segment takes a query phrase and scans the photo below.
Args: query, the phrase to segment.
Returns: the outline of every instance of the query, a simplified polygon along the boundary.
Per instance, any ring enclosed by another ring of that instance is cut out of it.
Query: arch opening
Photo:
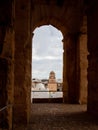
[[[63,100],[62,84],[63,80],[63,46],[62,39],[63,41],[63,36],[62,32],[53,26],[51,25],[46,25],[38,27],[33,31],[33,33],[34,35],[32,39],[32,78],[31,95],[31,102],[51,102],[51,101],[56,102],[62,102]],[[54,72],[54,75],[51,75],[51,72]]]

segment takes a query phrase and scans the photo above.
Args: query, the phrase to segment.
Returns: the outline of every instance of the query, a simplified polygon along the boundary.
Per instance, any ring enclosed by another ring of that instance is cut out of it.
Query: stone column
[[[87,16],[84,16],[83,19],[83,23],[81,28],[81,32],[79,40],[79,48],[80,62],[80,91],[79,102],[80,104],[87,103],[87,85],[88,83],[87,78],[87,74],[88,62],[87,57],[88,53],[87,46]]]
[[[3,57],[7,62],[8,67],[7,70],[7,87],[6,85],[7,89],[7,99],[8,97],[6,104],[7,106],[8,104],[7,113],[7,117],[9,128],[9,130],[13,129],[12,128],[13,117],[13,113],[14,97],[14,44],[15,46],[14,42],[15,44],[14,39],[15,41],[14,37],[14,33],[15,34],[13,29],[12,28],[8,28],[10,29],[6,31],[5,42],[4,46],[3,47],[3,51],[2,55]]]
[[[66,75],[66,49],[67,51],[66,46],[66,39],[64,37],[63,42],[63,51],[64,49],[63,56],[63,101],[64,103],[68,103],[68,85]]]
[[[88,33],[88,49],[89,53],[88,58],[88,98],[87,111],[96,115],[98,115],[98,6],[97,2],[98,2],[97,0],[92,1],[90,0],[89,2],[90,6],[88,7],[90,7],[88,11],[87,17]]]
[[[15,1],[15,72],[15,77],[14,94],[14,110],[13,114],[14,116],[13,118],[14,124],[22,124],[27,125],[28,121],[29,123],[30,111],[30,105],[31,97],[30,99],[31,92],[30,94],[31,86],[31,51],[31,35],[30,18],[30,10],[31,12],[30,5],[30,0],[19,0]]]
[[[2,111],[0,112],[1,116],[3,112],[4,113],[3,117],[0,117],[1,119],[5,118],[4,121],[5,122],[3,127],[6,128],[8,128],[10,130],[12,129],[12,124],[13,104],[14,98],[13,100],[14,95],[13,93],[14,87],[13,89],[14,85],[14,31],[13,29],[9,27],[6,31],[6,32],[4,40],[5,41],[3,45],[2,55],[1,53],[0,58],[0,85],[1,83],[0,88],[0,96],[2,101],[0,101],[0,107],[4,107],[6,108]],[[2,123],[3,125],[3,122]]]
[[[79,60],[78,53],[79,55],[78,49],[79,51],[78,47],[79,49],[78,39],[78,35],[79,37],[78,33],[76,34],[70,34],[66,35],[66,48],[65,46],[66,50],[66,75],[68,86],[67,84],[68,88],[67,87],[68,91],[68,99],[69,103],[79,103],[79,88],[80,90],[79,85]]]
[[[0,110],[0,128],[5,129],[11,130],[12,128],[13,110],[13,101],[14,79],[14,33],[15,35],[14,30],[14,1],[5,1],[7,2],[2,2],[0,3],[0,7],[2,11],[1,10],[2,14],[3,15],[0,15],[0,22],[4,24],[0,24],[0,108],[5,107],[1,112]],[[1,18],[1,17],[2,16],[4,17]]]

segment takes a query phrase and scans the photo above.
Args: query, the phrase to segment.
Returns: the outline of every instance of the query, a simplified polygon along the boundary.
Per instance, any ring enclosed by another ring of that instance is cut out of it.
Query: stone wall
[[[78,103],[79,101],[79,78],[78,80],[79,76],[79,72],[78,67],[79,67],[78,54],[77,56],[78,52],[78,34],[69,34],[67,35],[66,46],[66,76],[68,87],[68,99],[69,103]]]
[[[89,53],[88,58],[88,77],[87,75],[88,79],[88,105],[87,109],[89,113],[94,113],[92,114],[98,115],[98,5],[97,3],[98,1],[96,0],[93,1],[91,0],[89,2],[89,8],[87,13],[87,17],[88,23],[87,22],[88,27],[87,25],[88,29],[88,49]]]
[[[79,50],[80,64],[80,93],[79,102],[80,104],[87,103],[87,91],[88,91],[87,87],[88,83],[87,78],[87,74],[88,62],[87,57],[88,53],[87,46],[87,16],[84,16],[83,19],[83,23],[81,28],[81,32],[79,40],[80,41],[79,44]]]
[[[13,96],[14,78],[14,46],[14,29],[13,25],[14,21],[14,1],[9,0],[7,1],[5,0],[0,2],[0,85],[0,108],[5,107],[0,113],[0,123],[1,121],[0,127],[5,128],[12,129],[12,122],[13,100]]]
[[[8,64],[6,60],[5,59],[1,59],[0,57],[0,99],[3,99],[1,100],[0,101],[0,108],[2,108],[6,106],[8,97],[7,92],[7,78],[8,68]],[[7,112],[7,111],[8,110],[4,110],[0,112],[0,125],[1,127],[5,127],[6,128],[7,127],[8,128]]]
[[[21,123],[26,124],[29,122],[30,112],[30,104],[31,76],[31,55],[32,47],[31,41],[32,37],[31,35],[34,28],[43,24],[52,24],[62,31],[64,35],[64,64],[63,68],[64,68],[63,72],[64,84],[63,82],[64,88],[63,87],[64,95],[64,102],[66,99],[70,103],[79,103],[86,102],[87,90],[88,90],[87,107],[87,111],[94,114],[98,115],[98,32],[98,7],[97,0],[90,0],[86,3],[87,23],[87,35],[85,34],[80,35],[80,26],[82,22],[82,16],[83,11],[82,0],[81,2],[77,0],[71,1],[64,1],[64,3],[60,5],[56,1],[52,3],[51,0],[48,4],[46,0],[45,2],[40,1],[40,4],[33,1],[31,6],[30,0],[18,0],[14,1],[10,0],[4,0],[0,2],[0,109],[4,106],[9,106],[4,112],[0,113],[0,123],[1,121],[0,127],[4,125],[9,129],[12,129],[12,118],[14,123],[18,123],[17,124]],[[88,64],[86,58],[87,54],[88,53]],[[88,79],[88,89],[87,87],[87,82],[86,75]],[[86,71],[87,67],[87,63],[88,65],[88,70]],[[32,23],[32,29],[30,28]],[[87,48],[86,45],[86,40],[87,42]],[[88,47],[88,52],[87,51]]]
[[[16,124],[27,124],[29,121],[30,106],[30,102],[31,98],[30,99],[31,92],[30,94],[31,86],[31,52],[32,48],[31,47],[31,39],[32,39],[31,35],[30,20],[30,1],[26,0],[19,0],[15,1],[15,60],[14,64],[15,62],[14,70],[15,68],[14,75],[15,79],[14,86],[14,102],[13,119],[13,123]]]

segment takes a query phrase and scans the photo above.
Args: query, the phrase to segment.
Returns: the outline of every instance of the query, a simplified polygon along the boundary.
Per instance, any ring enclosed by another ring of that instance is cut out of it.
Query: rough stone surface
[[[87,110],[90,114],[92,113],[98,116],[98,0],[66,0],[22,0],[4,0],[0,2],[0,110],[4,106],[9,104],[13,104],[13,107],[6,109],[2,115],[0,111],[0,127],[5,126],[10,130],[12,129],[12,118],[14,123],[21,124],[28,124],[30,116],[30,104],[31,74],[31,67],[32,59],[31,61],[32,47],[32,33],[35,28],[43,25],[47,25],[51,24],[61,30],[64,37],[64,49],[63,80],[64,102],[79,103],[85,102],[87,98]],[[81,25],[83,29],[87,28],[87,34],[83,34],[82,34],[80,38],[81,31],[83,33],[83,30],[81,30]],[[87,16],[87,20],[83,19],[86,14]],[[87,25],[84,24],[82,25],[83,22],[87,21]],[[87,59],[88,61],[88,70],[87,67]],[[85,49],[87,43],[87,50]],[[86,59],[86,57],[88,51],[88,55]],[[88,82],[88,88],[86,87]],[[96,127],[92,128],[96,130]],[[68,123],[66,119],[64,120]],[[64,125],[66,123],[63,121]],[[58,129],[57,127],[53,129]],[[65,125],[65,129],[67,129]],[[75,127],[78,128],[78,126]]]
[[[87,74],[88,62],[87,57],[88,53],[87,46],[87,16],[84,16],[83,19],[82,27],[81,28],[81,32],[79,40],[80,41],[79,46],[79,50],[80,64],[80,90],[79,103],[87,103],[87,87],[88,83],[87,78]]]
[[[30,22],[30,1],[26,0],[19,0],[15,1],[15,19],[16,17],[15,24],[15,63],[14,70],[15,68],[14,74],[15,78],[14,87],[14,99],[13,116],[13,122],[16,123],[22,123],[24,124],[28,122],[29,121],[30,105],[30,98],[31,80],[31,49],[32,51],[31,45]]]
[[[32,104],[31,111],[31,116],[30,123],[27,128],[23,126],[16,126],[15,125],[14,130],[98,130],[98,119],[96,117],[92,117],[92,116],[86,113],[87,106],[85,105],[81,105],[63,104]]]
[[[94,114],[98,116],[98,32],[97,34],[98,30],[98,17],[97,19],[98,12],[98,8],[96,4],[97,4],[97,0],[94,0],[94,3],[90,0],[91,6],[90,6],[91,8],[87,11],[89,11],[87,17],[88,15],[88,45],[87,43],[88,47],[88,53],[89,51],[88,60],[88,77],[87,75],[88,79],[88,110],[89,112]]]

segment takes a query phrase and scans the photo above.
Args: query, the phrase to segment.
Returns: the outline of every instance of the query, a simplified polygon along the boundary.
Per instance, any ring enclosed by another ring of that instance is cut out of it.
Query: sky
[[[41,26],[35,29],[33,33],[34,35],[32,39],[32,78],[44,79],[48,79],[49,77],[49,75],[50,71],[54,71],[55,73],[56,79],[62,79],[62,75],[63,61],[63,46],[62,39],[63,41],[63,36],[60,30],[57,29],[51,25],[44,25],[46,26]]]

